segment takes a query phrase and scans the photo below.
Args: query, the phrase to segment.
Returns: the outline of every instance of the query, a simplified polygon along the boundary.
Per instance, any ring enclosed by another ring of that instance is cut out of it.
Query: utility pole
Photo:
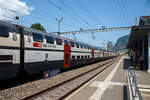
[[[92,39],[95,39],[94,32],[92,30]]]
[[[137,16],[135,19],[135,25],[137,25]]]
[[[56,20],[58,23],[58,35],[60,35],[60,23],[63,19],[63,17],[62,17],[59,19],[56,18]]]

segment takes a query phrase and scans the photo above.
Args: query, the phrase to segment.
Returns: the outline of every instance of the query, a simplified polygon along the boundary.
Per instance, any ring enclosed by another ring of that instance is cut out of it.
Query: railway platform
[[[130,61],[128,57],[127,56],[123,56],[118,62],[116,62],[104,71],[91,80],[71,94],[65,98],[63,99],[66,100],[128,100],[130,95],[128,87],[129,87],[128,80],[128,73],[130,64],[129,61]],[[145,71],[137,70],[135,70],[136,79],[137,85],[140,91],[140,93],[142,96],[143,100],[150,100],[150,74]],[[139,100],[135,91],[134,90],[135,95],[134,98],[135,100]]]

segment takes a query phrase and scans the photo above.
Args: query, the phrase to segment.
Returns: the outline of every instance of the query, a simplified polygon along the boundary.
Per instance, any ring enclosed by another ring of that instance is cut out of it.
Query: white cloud
[[[11,20],[15,18],[15,16],[29,15],[30,14],[29,10],[30,11],[34,9],[33,7],[29,7],[25,2],[18,0],[0,0],[0,20],[5,20],[3,19],[10,20]]]

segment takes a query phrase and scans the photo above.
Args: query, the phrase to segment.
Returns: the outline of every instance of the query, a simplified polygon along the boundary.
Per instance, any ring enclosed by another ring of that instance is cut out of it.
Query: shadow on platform
[[[125,84],[123,87],[123,100],[128,100],[127,95],[128,97],[127,92],[127,86]]]
[[[131,59],[124,58],[123,65],[123,69],[128,70],[129,68],[130,65],[131,67],[130,60]]]

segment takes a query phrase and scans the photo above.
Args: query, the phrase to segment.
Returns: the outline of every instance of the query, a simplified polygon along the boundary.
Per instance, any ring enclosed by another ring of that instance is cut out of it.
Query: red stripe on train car
[[[42,48],[42,43],[33,43],[33,47],[38,47]]]

